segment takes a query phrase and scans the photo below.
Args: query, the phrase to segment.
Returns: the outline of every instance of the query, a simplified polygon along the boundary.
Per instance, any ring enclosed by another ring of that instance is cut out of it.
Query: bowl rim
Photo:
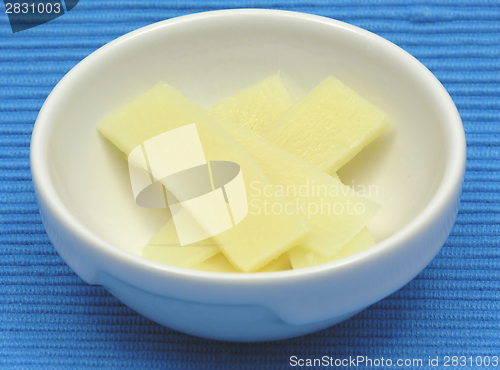
[[[30,164],[33,182],[39,203],[42,199],[62,226],[98,253],[102,253],[132,269],[148,270],[152,273],[180,278],[201,279],[214,282],[244,284],[260,281],[287,281],[302,277],[328,273],[336,270],[355,269],[370,259],[377,259],[420,233],[439,216],[440,211],[454,201],[454,194],[461,189],[465,169],[466,151],[465,135],[462,123],[456,107],[446,90],[432,73],[416,59],[398,46],[379,36],[358,27],[325,17],[304,13],[290,11],[263,9],[232,9],[204,12],[186,15],[158,22],[138,29],[122,36],[101,47],[82,60],[65,75],[54,88],[45,101],[37,117],[32,135],[30,149]],[[448,142],[448,161],[445,166],[441,183],[426,207],[409,223],[397,232],[369,249],[343,259],[324,264],[301,269],[275,272],[249,273],[232,273],[200,271],[172,266],[149,260],[126,251],[100,238],[78,221],[64,204],[57,194],[49,175],[47,152],[50,136],[53,110],[57,108],[57,102],[68,88],[68,83],[90,62],[96,62],[114,49],[119,48],[129,40],[157,29],[194,21],[235,16],[268,16],[299,19],[307,22],[318,23],[346,30],[368,39],[376,45],[387,48],[405,60],[409,68],[422,77],[422,82],[433,89],[437,104],[448,118],[443,124]]]

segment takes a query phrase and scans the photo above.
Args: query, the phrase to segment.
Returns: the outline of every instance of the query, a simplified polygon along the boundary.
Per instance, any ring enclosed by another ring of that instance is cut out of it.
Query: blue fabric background
[[[500,2],[491,0],[439,0],[427,2],[396,0],[359,1],[325,0],[168,1],[164,0],[82,0],[71,12],[51,22],[16,34],[12,33],[2,4],[0,12],[0,149],[0,368],[69,368],[274,369],[289,368],[289,356],[346,358],[350,355],[365,355],[374,358],[423,358],[440,356],[440,366],[445,355],[500,356],[500,226],[500,149]],[[51,89],[78,62],[104,44],[132,30],[164,19],[195,12],[236,7],[258,7],[294,10],[327,16],[365,28],[390,40],[414,55],[436,75],[450,93],[463,118],[468,144],[468,161],[460,213],[448,241],[434,261],[414,280],[402,289],[349,320],[329,329],[296,339],[270,343],[238,344],[205,340],[182,334],[156,324],[130,310],[100,287],[86,285],[59,257],[46,235],[39,216],[30,175],[29,150],[31,132],[38,112]]]

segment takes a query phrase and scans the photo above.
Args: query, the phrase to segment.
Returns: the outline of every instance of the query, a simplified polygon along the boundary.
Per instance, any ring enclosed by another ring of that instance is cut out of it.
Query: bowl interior
[[[52,113],[48,154],[51,179],[63,203],[84,226],[106,241],[129,252],[140,254],[140,247],[150,239],[167,219],[165,211],[142,208],[135,204],[131,191],[125,157],[97,133],[96,126],[100,120],[152,87],[159,81],[164,81],[178,89],[201,107],[205,108],[278,72],[294,98],[298,99],[331,73],[391,116],[391,129],[364,150],[339,172],[342,180],[381,204],[383,208],[369,226],[376,240],[380,241],[394,234],[418,215],[432,198],[442,180],[447,158],[447,139],[443,125],[445,118],[429,85],[422,82],[422,71],[415,60],[384,40],[338,22],[326,22],[316,17],[299,17],[291,13],[222,13],[184,18],[155,25],[124,37],[93,54],[67,75],[58,86],[57,108]]]

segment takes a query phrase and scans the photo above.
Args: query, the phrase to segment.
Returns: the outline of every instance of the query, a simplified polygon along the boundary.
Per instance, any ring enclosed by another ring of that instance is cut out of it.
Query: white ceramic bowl
[[[73,270],[88,283],[102,285],[132,309],[159,323],[183,332],[209,338],[239,341],[273,340],[301,335],[325,328],[348,318],[400,288],[411,280],[432,260],[446,240],[456,217],[465,167],[465,141],[463,127],[455,106],[442,85],[424,66],[400,48],[369,32],[334,20],[301,13],[265,10],[230,10],[196,14],[165,21],[132,32],[99,49],[71,70],[52,91],[37,118],[31,144],[31,169],[42,218],[48,234],[58,252]],[[392,120],[392,128],[339,172],[343,181],[357,185],[377,184],[379,192],[371,195],[384,207],[370,225],[378,244],[369,250],[343,260],[302,270],[255,274],[227,274],[193,271],[164,265],[140,258],[137,250],[166,221],[163,212],[137,207],[131,195],[126,160],[97,134],[96,125],[100,120],[162,80],[172,85],[203,107],[207,107],[279,71],[295,99],[302,96],[329,74],[336,76],[389,114]]]

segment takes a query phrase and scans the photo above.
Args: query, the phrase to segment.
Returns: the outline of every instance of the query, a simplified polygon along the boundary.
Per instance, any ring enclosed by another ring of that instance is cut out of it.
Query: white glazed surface
[[[88,283],[102,285],[131,308],[159,323],[190,334],[225,340],[252,341],[280,339],[310,333],[344,320],[395,291],[415,277],[433,258],[446,240],[456,217],[465,165],[465,139],[460,117],[447,92],[427,69],[407,53],[384,39],[353,26],[325,18],[299,13],[265,10],[231,10],[196,14],[161,22],[130,33],[96,51],[67,74],[49,96],[38,117],[33,134],[31,150],[31,168],[43,222],[56,249],[72,269]],[[377,186],[379,192],[370,196],[384,207],[369,226],[379,244],[369,250],[343,260],[302,270],[257,274],[223,274],[185,270],[141,259],[139,248],[157,231],[167,218],[162,211],[137,207],[131,194],[125,157],[99,136],[95,125],[103,118],[161,81],[171,84],[202,107],[207,107],[278,72],[296,100],[329,75],[334,75],[391,116],[391,129],[339,171],[346,184]]]

